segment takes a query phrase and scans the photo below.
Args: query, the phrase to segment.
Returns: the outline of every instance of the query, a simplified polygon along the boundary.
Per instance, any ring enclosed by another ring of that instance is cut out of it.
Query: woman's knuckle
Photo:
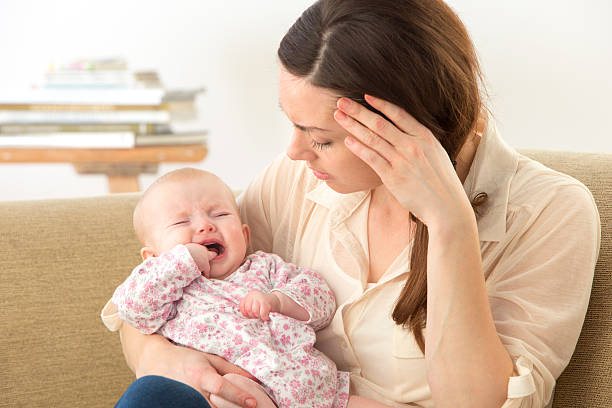
[[[378,142],[378,137],[374,134],[372,132],[368,132],[366,136],[365,137],[365,141],[367,145],[372,146],[376,146]]]
[[[365,161],[370,163],[374,163],[376,159],[376,155],[373,151],[369,150],[365,152],[364,153],[364,159]]]
[[[411,156],[413,158],[417,156],[417,146],[413,143],[408,143],[405,147],[404,145],[404,149],[407,155]]]
[[[387,128],[388,123],[385,119],[381,117],[376,117],[374,125],[376,130],[380,132],[384,132]]]
[[[215,376],[214,378],[208,381],[208,391],[212,394],[217,394],[221,392],[223,385],[223,378],[219,376]]]
[[[399,120],[404,120],[408,117],[408,113],[402,108],[398,106],[394,105],[393,107],[395,115],[394,116]]]

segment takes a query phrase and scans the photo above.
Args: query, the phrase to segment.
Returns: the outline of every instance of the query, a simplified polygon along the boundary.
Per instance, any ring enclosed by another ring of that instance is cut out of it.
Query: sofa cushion
[[[102,306],[139,260],[139,244],[132,230],[131,216],[138,195],[115,195],[83,199],[1,202],[0,207],[1,232],[0,247],[0,297],[2,305],[0,360],[2,364],[0,384],[0,406],[59,407],[112,407],[133,379],[133,375],[124,362],[117,334],[108,332],[98,317]]]

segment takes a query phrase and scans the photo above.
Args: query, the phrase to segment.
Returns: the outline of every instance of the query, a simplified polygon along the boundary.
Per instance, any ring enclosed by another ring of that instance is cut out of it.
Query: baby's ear
[[[140,249],[140,254],[143,260],[145,260],[149,258],[150,257],[156,257],[157,255],[155,250],[151,247],[144,247]]]
[[[249,225],[243,224],[242,229],[243,227],[243,232],[245,239],[245,240],[247,247],[249,246],[250,242],[250,230],[248,226]]]

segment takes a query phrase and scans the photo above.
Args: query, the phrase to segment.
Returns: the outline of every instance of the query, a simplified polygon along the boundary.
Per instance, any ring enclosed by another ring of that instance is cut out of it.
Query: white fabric
[[[486,287],[498,334],[515,362],[515,376],[510,379],[505,408],[542,407],[550,400],[555,381],[569,361],[579,335],[588,303],[593,274],[599,243],[599,217],[590,192],[579,182],[518,154],[500,139],[493,124],[489,122],[464,186],[467,195],[471,198],[478,192],[487,192],[489,199],[481,208],[478,225]],[[367,218],[370,195],[368,191],[343,195],[335,192],[313,176],[303,162],[293,162],[283,155],[255,179],[240,198],[241,214],[252,230],[252,249],[276,253],[289,262],[309,267],[323,275],[334,292],[338,308],[330,325],[317,334],[317,347],[337,363],[338,369],[351,372],[351,391],[397,407],[413,406],[432,407],[433,401],[427,381],[424,358],[411,333],[395,325],[390,314],[409,271],[410,247],[405,248],[374,287],[368,288],[367,282],[369,259],[367,236]]]

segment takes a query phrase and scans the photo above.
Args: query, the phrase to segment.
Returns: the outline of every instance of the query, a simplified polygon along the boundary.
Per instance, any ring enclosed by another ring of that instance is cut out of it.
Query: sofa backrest
[[[568,366],[557,381],[553,404],[553,408],[575,408],[579,407],[598,408],[612,408],[612,191],[612,154],[556,152],[552,151],[522,150],[521,153],[538,161],[551,168],[567,174],[579,180],[591,190],[599,210],[601,223],[601,244],[599,258],[596,266],[591,297],[583,328],[574,354]]]

